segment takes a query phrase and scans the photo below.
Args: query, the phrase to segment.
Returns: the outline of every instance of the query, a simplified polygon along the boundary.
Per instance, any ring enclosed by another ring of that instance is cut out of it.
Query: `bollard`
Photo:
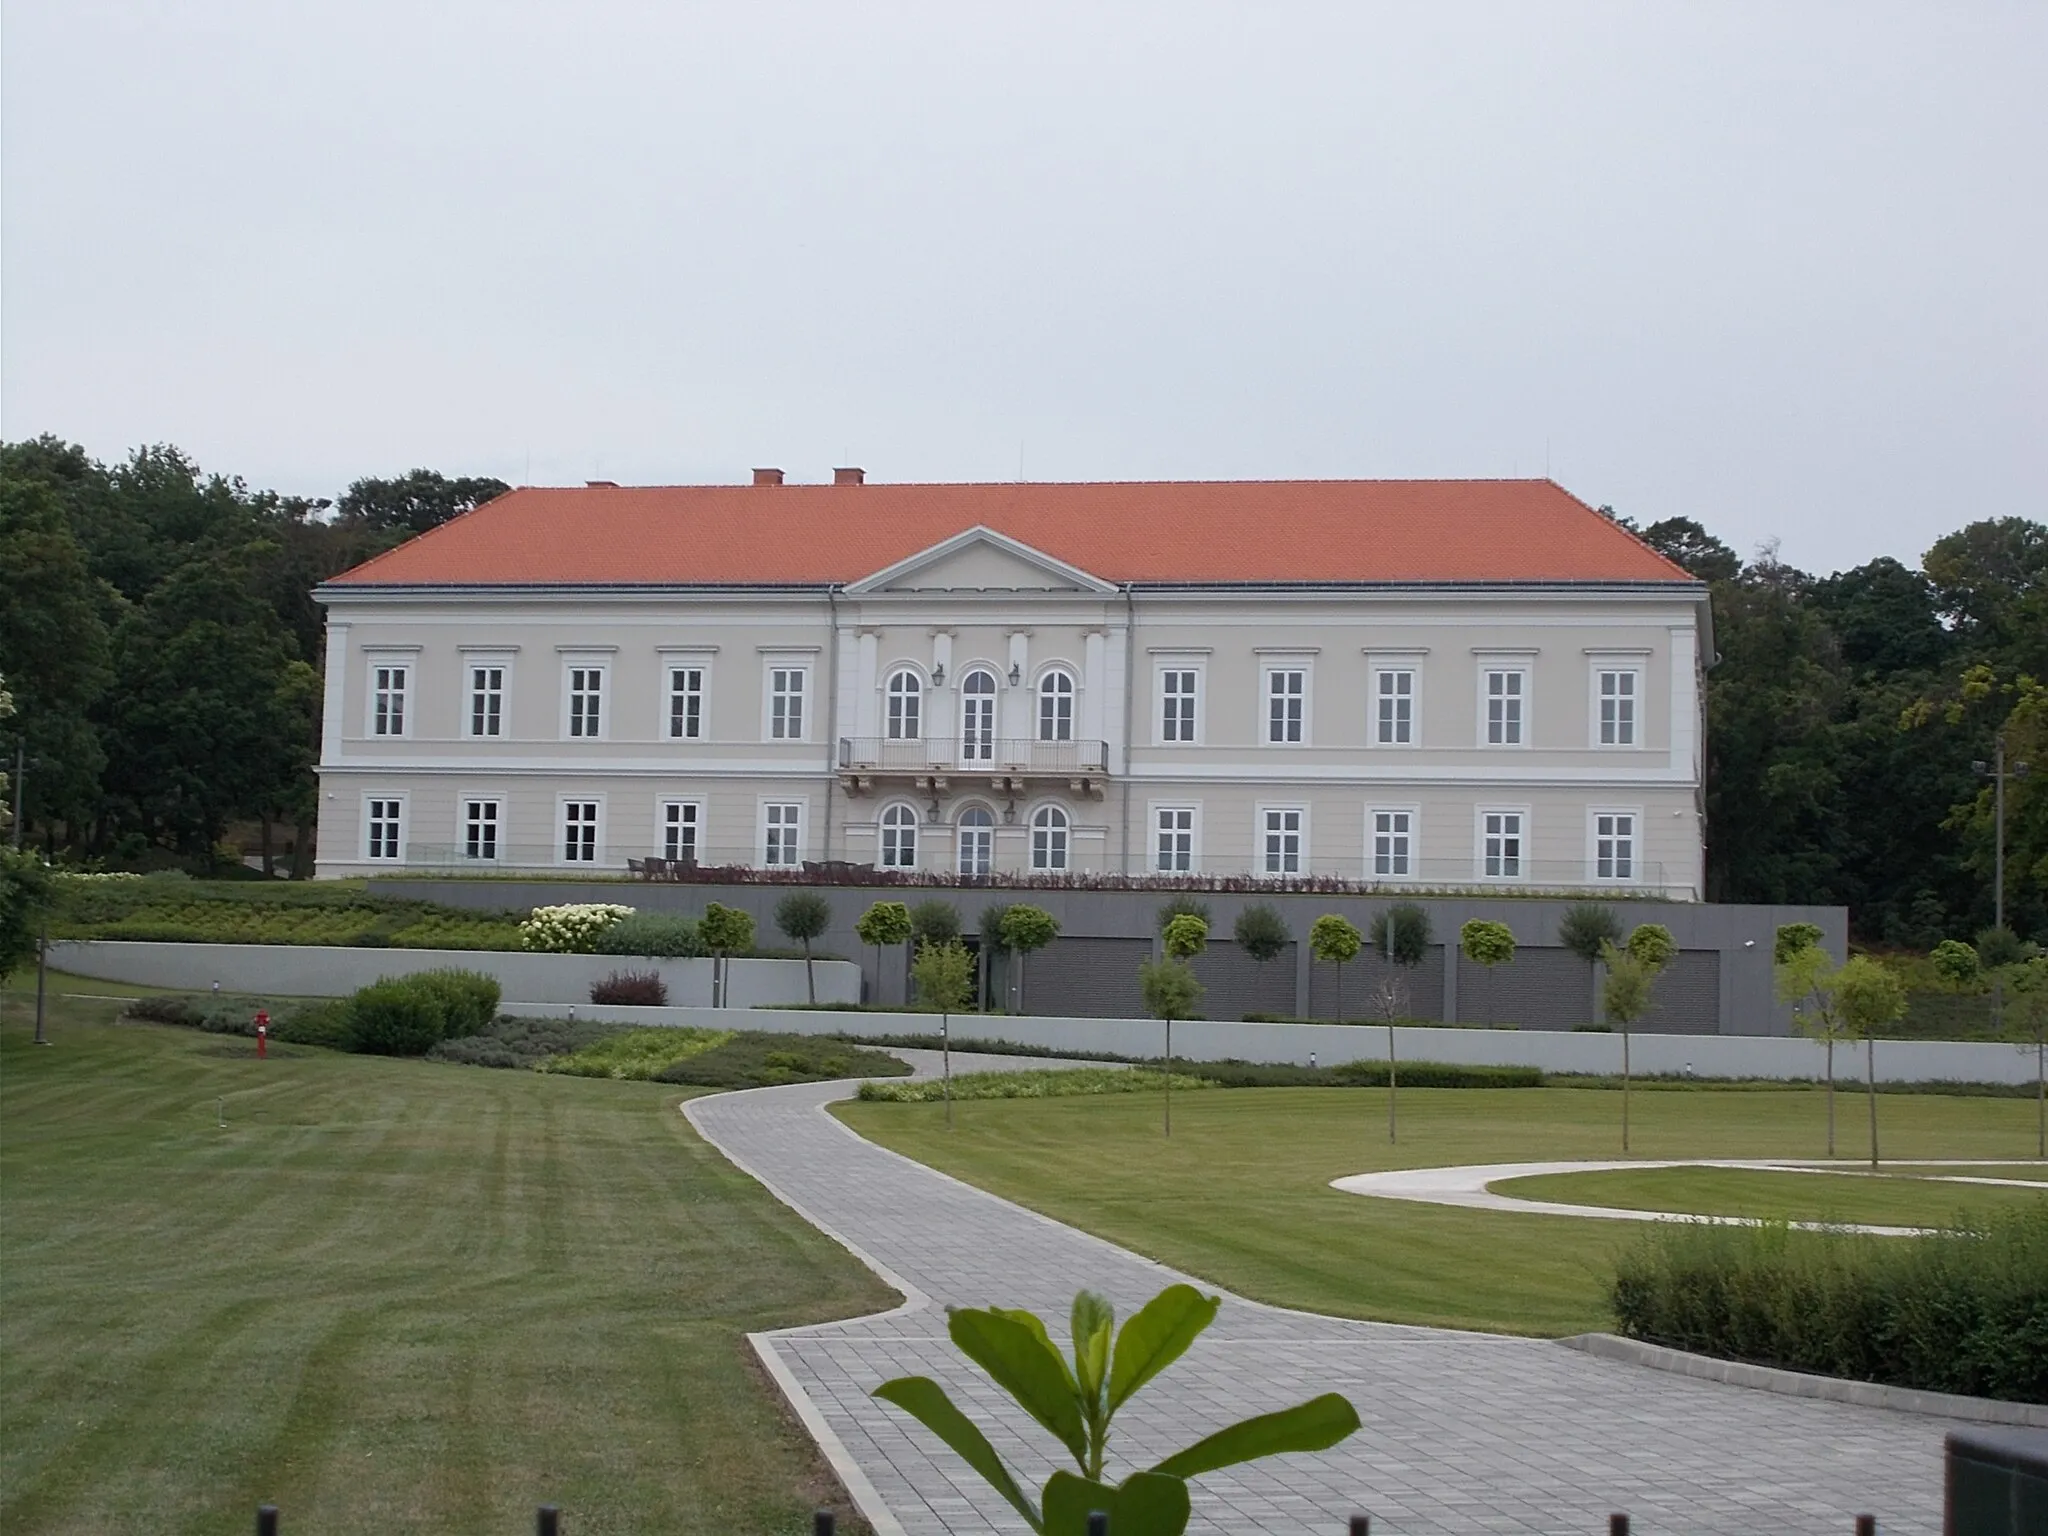
[[[1103,1511],[1093,1511],[1087,1517],[1087,1536],[1109,1536],[1109,1515]]]
[[[1363,1514],[1351,1516],[1349,1524],[1349,1536],[1370,1536],[1370,1518]]]
[[[1629,1516],[1625,1513],[1611,1513],[1609,1519],[1609,1536],[1629,1536],[1630,1526]]]
[[[536,1528],[537,1536],[559,1536],[560,1512],[558,1506],[542,1505],[537,1508]]]
[[[836,1519],[833,1511],[820,1509],[813,1514],[813,1536],[836,1536]]]
[[[1876,1517],[1870,1514],[1857,1515],[1855,1522],[1855,1536],[1877,1536],[1878,1523]]]
[[[278,1536],[279,1526],[279,1511],[277,1506],[267,1504],[259,1506],[257,1513],[256,1524],[257,1536]]]

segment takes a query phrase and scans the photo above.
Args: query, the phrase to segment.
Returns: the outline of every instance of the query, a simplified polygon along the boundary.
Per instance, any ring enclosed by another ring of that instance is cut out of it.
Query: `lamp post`
[[[1994,789],[1994,925],[2001,930],[2005,927],[2005,840],[2004,836],[2006,784],[2008,779],[2026,777],[2031,765],[2024,760],[2007,765],[2005,736],[2001,731],[1994,741],[1994,759],[1990,764],[1978,759],[1972,765],[1976,775],[1992,778]]]

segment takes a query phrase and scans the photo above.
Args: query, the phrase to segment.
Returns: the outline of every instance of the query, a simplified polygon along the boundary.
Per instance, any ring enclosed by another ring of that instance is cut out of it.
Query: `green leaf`
[[[1155,1472],[1183,1479],[1274,1454],[1320,1451],[1338,1443],[1360,1428],[1360,1421],[1352,1404],[1340,1394],[1330,1393],[1282,1411],[1249,1419],[1212,1435],[1152,1468]]]
[[[1184,1480],[1154,1472],[1136,1473],[1117,1488],[1063,1471],[1055,1472],[1044,1486],[1045,1536],[1085,1536],[1088,1514],[1099,1511],[1108,1514],[1111,1536],[1182,1536],[1191,1514],[1189,1497]]]
[[[889,1381],[872,1391],[871,1396],[891,1403],[909,1413],[959,1455],[1023,1516],[1034,1532],[1045,1530],[1039,1515],[983,1433],[951,1401],[942,1388],[927,1377],[907,1377]]]
[[[1092,1405],[1100,1403],[1109,1360],[1109,1349],[1114,1327],[1114,1311],[1107,1298],[1085,1290],[1076,1294],[1071,1315],[1071,1327],[1078,1389],[1085,1402]]]
[[[1051,1339],[1047,1327],[1037,1315],[1025,1310],[991,1307],[986,1310],[994,1316],[1018,1323],[1030,1331],[1060,1368],[1070,1392],[1078,1390],[1078,1384],[1071,1372],[1065,1357]]]
[[[960,1308],[949,1311],[949,1333],[955,1345],[977,1363],[1039,1423],[1063,1442],[1079,1464],[1086,1465],[1087,1440],[1083,1419],[1069,1371],[1035,1317],[1030,1325],[1017,1321],[1015,1315],[988,1310]]]
[[[1125,1323],[1115,1341],[1107,1407],[1112,1414],[1148,1381],[1178,1358],[1213,1320],[1220,1305],[1220,1297],[1205,1297],[1188,1284],[1176,1284],[1165,1289]]]

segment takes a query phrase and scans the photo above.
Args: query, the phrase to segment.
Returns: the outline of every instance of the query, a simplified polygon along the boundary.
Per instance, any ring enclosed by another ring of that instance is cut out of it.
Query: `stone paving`
[[[1329,1453],[1271,1459],[1195,1481],[1193,1532],[1339,1534],[1351,1513],[1370,1513],[1375,1533],[1604,1533],[1609,1511],[1627,1511],[1645,1533],[1849,1533],[1856,1512],[1875,1512],[1886,1532],[1939,1531],[1945,1419],[1777,1395],[1589,1357],[1549,1341],[1332,1319],[1230,1298],[1214,1326],[1116,1419],[1112,1469],[1148,1464],[1229,1422],[1334,1389],[1351,1397],[1363,1429]],[[882,1380],[911,1373],[936,1377],[976,1420],[1027,1486],[1035,1487],[1060,1463],[1054,1447],[945,1338],[943,1305],[1001,1304],[1038,1310],[1062,1341],[1072,1292],[1084,1285],[1109,1295],[1122,1317],[1181,1274],[876,1147],[831,1118],[823,1107],[851,1091],[843,1082],[716,1095],[689,1101],[685,1113],[709,1140],[906,1295],[891,1313],[761,1336],[766,1357],[881,1536],[1025,1531],[1024,1525],[955,1455],[903,1414],[866,1396]]]

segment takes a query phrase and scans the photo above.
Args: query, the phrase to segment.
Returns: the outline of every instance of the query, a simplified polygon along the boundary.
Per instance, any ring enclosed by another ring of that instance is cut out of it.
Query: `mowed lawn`
[[[1932,1226],[1989,1218],[2003,1211],[2048,1200],[2048,1188],[2020,1188],[1943,1182],[1919,1172],[1911,1175],[1813,1174],[1698,1168],[1678,1168],[1534,1176],[1496,1182],[1494,1192],[1522,1199],[1695,1214],[1820,1223]],[[1991,1170],[1979,1176],[2024,1179],[2025,1167]]]
[[[34,1048],[18,981],[0,1020],[0,1523],[7,1532],[183,1532],[244,1530],[260,1500],[283,1506],[287,1531],[529,1531],[536,1503],[559,1502],[571,1532],[800,1532],[830,1489],[812,1448],[756,1372],[743,1333],[890,1306],[892,1293],[698,1139],[675,1108],[681,1089],[349,1056],[296,1047],[258,1063],[250,1041],[114,1020],[119,1004],[66,1000],[54,1008],[53,1046]]]
[[[1172,1138],[1163,1138],[1157,1094],[956,1103],[957,1130],[948,1134],[939,1104],[848,1103],[834,1109],[860,1134],[958,1177],[1251,1298],[1351,1317],[1556,1336],[1612,1327],[1603,1299],[1614,1253],[1640,1236],[1636,1223],[1457,1210],[1339,1193],[1327,1185],[1341,1175],[1396,1167],[1620,1157],[1618,1092],[1586,1089],[1402,1090],[1399,1146],[1388,1146],[1384,1089],[1261,1088],[1175,1093]],[[1642,1157],[1822,1157],[1825,1103],[1819,1091],[1696,1091],[1643,1091],[1633,1095],[1633,1153]],[[2030,1100],[1880,1095],[1881,1146],[1895,1157],[2024,1158],[2034,1150],[2034,1106]],[[1843,1096],[1841,1150],[1854,1156],[1860,1101]]]

